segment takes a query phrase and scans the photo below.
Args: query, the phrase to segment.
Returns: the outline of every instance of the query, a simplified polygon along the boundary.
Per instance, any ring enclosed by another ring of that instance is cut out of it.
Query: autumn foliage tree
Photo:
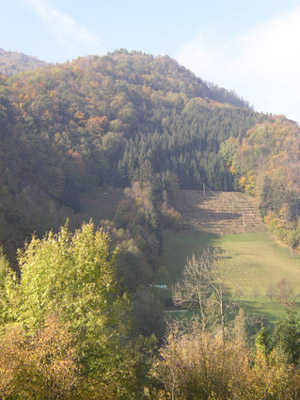
[[[233,339],[224,341],[219,337],[203,331],[202,327],[196,322],[188,325],[176,322],[170,328],[169,334],[152,369],[152,375],[156,383],[156,395],[155,399],[160,400],[174,399],[183,400],[187,399],[220,400],[228,399],[237,400],[253,400],[270,399],[283,400],[298,399],[300,392],[299,380],[300,372],[297,366],[286,363],[275,349],[266,354],[261,348],[252,351],[252,356],[244,341]]]
[[[42,381],[41,386],[54,393],[54,385],[65,387],[70,380],[70,398],[75,398],[74,392],[78,376],[82,377],[80,388],[87,393],[85,398],[92,398],[96,394],[102,398],[131,398],[137,389],[135,378],[135,358],[129,335],[129,302],[125,294],[120,293],[116,279],[115,260],[116,253],[109,250],[109,238],[102,230],[94,231],[94,224],[86,224],[74,233],[70,232],[67,226],[62,227],[57,235],[51,232],[40,239],[34,237],[19,254],[19,262],[23,276],[20,282],[13,284],[13,276],[4,268],[1,292],[1,321],[7,328],[2,337],[2,348],[5,353],[2,358],[4,374],[10,374],[9,364],[5,368],[5,359],[9,363],[9,354],[16,353],[16,360],[20,360],[11,376],[6,379],[19,384],[10,383],[11,387],[21,391],[21,380]],[[71,384],[73,371],[75,382]]]
[[[35,331],[33,335],[29,335],[18,325],[9,325],[1,332],[0,339],[0,395],[2,399],[15,399],[19,398],[28,399],[40,399],[44,398],[51,399],[76,399],[80,380],[79,375],[79,368],[76,353],[75,336],[67,330],[66,326],[59,321],[57,317],[49,317],[43,326]]]

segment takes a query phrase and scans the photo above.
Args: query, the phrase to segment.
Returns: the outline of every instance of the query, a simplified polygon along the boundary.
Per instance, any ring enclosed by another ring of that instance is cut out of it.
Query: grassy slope
[[[76,227],[80,226],[84,222],[89,222],[91,218],[96,226],[99,222],[99,221],[107,219],[112,220],[115,214],[118,204],[124,197],[124,189],[120,188],[108,187],[95,187],[92,192],[87,195],[82,201],[81,208],[81,212],[73,215],[71,219],[71,226]]]
[[[249,280],[247,284],[247,294],[249,295],[254,286],[258,287],[262,293],[265,292],[265,288],[272,282],[275,286],[281,278],[286,278],[298,285],[298,291],[300,292],[300,255],[295,253],[292,259],[289,249],[281,246],[273,242],[267,233],[256,233],[229,235],[224,235],[220,236],[204,232],[182,232],[178,233],[169,231],[164,231],[164,249],[163,262],[168,268],[174,281],[179,278],[184,265],[186,257],[195,254],[201,254],[202,249],[208,246],[219,246],[223,248],[231,259],[230,263],[245,269],[249,272]]]
[[[272,304],[270,300],[266,295],[266,289],[272,283],[276,286],[280,279],[285,278],[290,280],[294,286],[295,294],[298,295],[300,291],[300,258],[299,254],[294,254],[294,258],[291,258],[290,250],[273,242],[266,232],[229,235],[216,235],[205,232],[183,232],[177,233],[169,231],[164,231],[164,246],[163,263],[169,271],[174,281],[180,278],[186,257],[194,254],[199,255],[205,246],[219,246],[225,250],[228,262],[233,271],[245,272],[246,279],[242,286],[243,293],[241,299],[245,307],[249,310],[267,317],[270,322],[274,322],[276,318],[282,315],[285,307],[275,298]],[[256,287],[259,293],[256,302],[253,296],[253,289]]]
[[[176,205],[187,223],[189,230],[178,233],[166,231],[164,235],[164,246],[163,263],[169,271],[174,281],[179,279],[187,256],[200,254],[203,248],[207,246],[219,246],[225,250],[226,261],[233,272],[230,277],[232,288],[236,277],[244,276],[243,293],[240,299],[247,310],[266,316],[270,322],[274,322],[284,312],[284,305],[275,297],[272,303],[266,295],[267,288],[272,284],[275,288],[281,279],[286,278],[293,284],[295,298],[299,302],[300,284],[300,257],[299,253],[294,253],[292,258],[289,249],[275,243],[269,235],[265,232],[265,228],[261,223],[255,203],[244,194],[239,193],[211,192],[204,198],[202,191],[194,191],[180,190]],[[257,293],[254,298],[254,289]]]

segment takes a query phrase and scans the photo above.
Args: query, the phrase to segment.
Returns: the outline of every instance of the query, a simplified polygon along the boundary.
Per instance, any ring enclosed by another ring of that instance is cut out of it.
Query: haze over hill
[[[40,60],[35,57],[29,56],[22,53],[16,52],[5,51],[4,49],[0,49],[0,73],[6,76],[10,76],[18,73],[42,67],[46,65],[46,62]]]

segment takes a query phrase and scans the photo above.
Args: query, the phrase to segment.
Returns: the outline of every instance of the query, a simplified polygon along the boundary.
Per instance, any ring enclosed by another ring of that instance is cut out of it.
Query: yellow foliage
[[[74,115],[75,118],[80,121],[81,119],[82,121],[85,117],[84,113],[82,111],[78,110],[77,110]]]
[[[156,362],[152,371],[152,375],[164,388],[164,393],[160,392],[156,398],[160,400],[174,399],[181,400],[191,399],[220,400],[260,400],[264,399],[277,400],[288,400],[300,398],[300,372],[298,368],[293,366],[284,364],[278,357],[275,350],[268,355],[259,349],[253,360],[244,344],[238,341],[222,341],[219,337],[215,337],[194,326],[189,333],[178,330],[178,326],[173,326],[165,345],[161,350],[160,357]]]
[[[27,399],[40,399],[44,398],[51,399],[56,399],[61,398],[73,400],[75,394],[78,382],[78,371],[75,354],[74,338],[72,334],[58,321],[57,317],[51,317],[31,336],[26,336],[24,331],[18,326],[7,326],[0,338],[0,397],[3,399],[18,398]]]

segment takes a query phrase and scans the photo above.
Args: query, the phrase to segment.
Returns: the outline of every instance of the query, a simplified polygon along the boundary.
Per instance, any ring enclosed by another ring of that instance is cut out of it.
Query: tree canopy
[[[18,258],[22,275],[20,283],[16,283],[14,276],[10,278],[9,271],[3,265],[1,298],[6,300],[1,302],[1,310],[2,324],[15,324],[28,334],[32,335],[51,318],[58,318],[63,327],[71,334],[76,345],[74,356],[80,364],[80,374],[88,379],[92,379],[91,384],[114,385],[119,385],[119,390],[126,392],[125,386],[129,375],[134,374],[134,364],[131,353],[129,310],[130,304],[125,293],[121,293],[116,278],[115,260],[116,252],[110,252],[108,236],[102,230],[94,231],[93,223],[84,225],[74,233],[70,232],[66,226],[62,227],[58,234],[48,233],[42,240],[34,237],[19,254]],[[13,295],[9,299],[7,293],[13,291]]]

